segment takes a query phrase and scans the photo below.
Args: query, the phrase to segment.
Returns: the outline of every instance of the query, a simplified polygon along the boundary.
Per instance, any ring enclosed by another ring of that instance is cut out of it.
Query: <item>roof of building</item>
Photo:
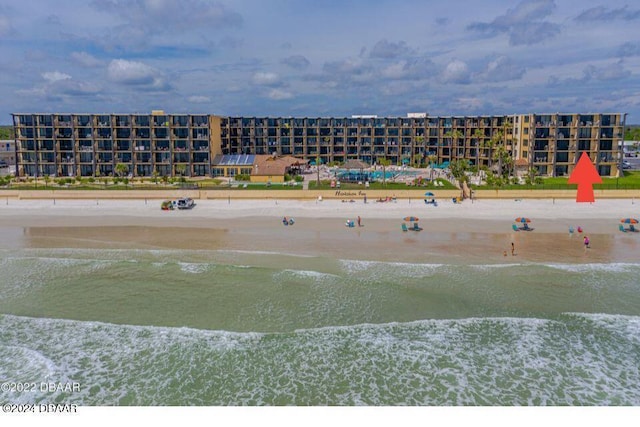
[[[252,166],[255,161],[256,155],[216,155],[211,163],[216,166]]]
[[[293,157],[292,156],[276,157],[269,155],[256,155],[254,167],[252,175],[284,175],[291,166],[308,163],[305,160]]]
[[[346,169],[364,169],[369,167],[370,165],[359,160],[353,159],[351,159],[344,163],[343,168]]]

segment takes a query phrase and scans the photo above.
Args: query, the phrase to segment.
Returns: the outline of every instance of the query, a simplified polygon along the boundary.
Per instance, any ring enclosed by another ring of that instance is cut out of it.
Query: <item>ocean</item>
[[[83,405],[632,405],[640,405],[640,263],[566,263],[506,262],[502,264],[405,263],[336,258],[269,251],[144,249],[21,248],[0,250],[0,383],[79,384],[78,390],[34,390],[20,392],[2,387],[0,401],[12,403],[73,403]]]

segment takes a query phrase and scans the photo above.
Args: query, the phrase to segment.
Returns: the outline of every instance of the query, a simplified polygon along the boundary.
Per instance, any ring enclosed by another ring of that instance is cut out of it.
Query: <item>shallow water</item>
[[[0,400],[11,402],[64,402],[94,405],[640,405],[640,263],[585,263],[427,264],[356,260],[263,251],[27,248],[0,252],[0,380],[12,382],[77,382],[81,392],[0,392]]]

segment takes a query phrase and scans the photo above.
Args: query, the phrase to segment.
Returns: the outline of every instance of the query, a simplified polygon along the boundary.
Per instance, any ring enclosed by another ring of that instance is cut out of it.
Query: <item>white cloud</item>
[[[477,80],[485,82],[499,82],[519,79],[525,74],[525,69],[513,63],[510,58],[504,56],[500,56],[489,62],[483,71],[474,75],[474,80]]]
[[[293,98],[293,94],[290,92],[279,89],[273,89],[269,92],[268,96],[270,99],[277,100],[284,100]]]
[[[441,75],[442,81],[446,83],[468,83],[470,75],[469,69],[466,63],[460,60],[455,59],[447,64]]]
[[[196,96],[191,96],[186,99],[191,103],[208,103],[211,101],[210,97],[204,96],[200,96],[194,95]]]
[[[159,71],[148,65],[141,62],[131,61],[120,59],[115,59],[110,62],[107,71],[108,78],[113,82],[128,85],[144,85],[156,87],[160,87],[164,86],[164,81]]]
[[[42,73],[42,77],[49,82],[54,82],[62,80],[66,80],[71,79],[71,76],[67,74],[57,71],[54,71],[50,72],[46,72]]]
[[[266,72],[256,72],[252,78],[253,83],[257,85],[270,86],[274,86],[279,84],[279,77],[276,73]]]
[[[103,62],[91,55],[85,52],[72,52],[70,55],[71,58],[75,63],[84,67],[91,68],[101,66]]]
[[[12,27],[9,20],[6,16],[2,15],[0,15],[0,36],[5,36],[12,32]]]

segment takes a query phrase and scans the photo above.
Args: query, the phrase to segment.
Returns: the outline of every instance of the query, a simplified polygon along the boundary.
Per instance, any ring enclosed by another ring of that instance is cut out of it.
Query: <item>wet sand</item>
[[[620,233],[617,225],[621,215],[632,215],[634,208],[629,201],[606,201],[593,206],[544,201],[466,203],[460,206],[445,204],[435,208],[405,201],[397,204],[355,204],[335,202],[295,202],[252,201],[227,204],[217,201],[202,201],[194,210],[163,212],[157,206],[139,201],[109,201],[96,206],[87,201],[60,201],[54,206],[38,201],[19,201],[0,209],[0,248],[72,248],[234,250],[277,252],[303,255],[418,263],[457,263],[464,264],[534,262],[603,263],[636,262],[640,253],[640,233]],[[512,223],[517,212],[531,216],[534,232],[512,231]],[[400,231],[404,215],[419,215],[422,231]],[[581,233],[570,236],[568,226],[582,227],[591,240],[591,248],[585,252]],[[356,219],[359,214],[362,218],[362,227],[346,228],[345,219]],[[294,226],[282,226],[282,215],[295,216]],[[515,244],[515,255],[511,255],[511,242]]]

